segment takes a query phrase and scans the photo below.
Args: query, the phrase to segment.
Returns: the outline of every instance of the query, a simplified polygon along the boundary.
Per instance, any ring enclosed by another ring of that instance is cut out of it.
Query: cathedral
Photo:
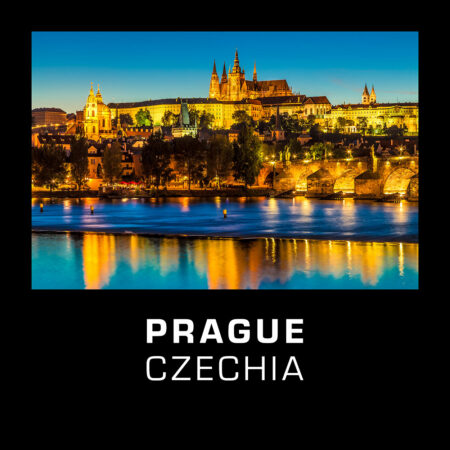
[[[280,80],[258,81],[255,62],[252,81],[245,79],[245,70],[241,69],[239,62],[238,53],[236,49],[233,68],[229,70],[227,76],[225,62],[222,75],[220,81],[217,73],[215,61],[214,62],[213,70],[210,83],[209,98],[213,98],[222,101],[239,101],[245,99],[253,99],[269,97],[292,96],[292,90],[288,85],[286,80]]]

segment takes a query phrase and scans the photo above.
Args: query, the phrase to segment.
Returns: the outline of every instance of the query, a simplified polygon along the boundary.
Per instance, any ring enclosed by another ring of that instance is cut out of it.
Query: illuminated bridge
[[[357,198],[379,198],[391,194],[400,194],[411,200],[418,200],[419,172],[419,165],[418,156],[395,156],[382,158],[374,157],[353,158],[334,160],[301,160],[286,162],[276,162],[274,166],[266,162],[258,177],[258,185],[272,184],[277,191],[294,190],[305,192],[308,197],[320,197],[339,192],[353,195]]]

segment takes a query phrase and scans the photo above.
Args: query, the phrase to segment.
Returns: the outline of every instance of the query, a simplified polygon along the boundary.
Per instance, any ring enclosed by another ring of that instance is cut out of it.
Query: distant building
[[[347,122],[345,129],[346,132],[356,132],[358,129],[358,124],[364,119],[366,119],[367,128],[371,127],[374,131],[381,130],[385,127],[397,126],[400,128],[406,127],[408,134],[418,134],[419,103],[377,103],[374,86],[370,94],[365,84],[361,104],[346,104],[334,106],[331,109],[328,118],[329,119],[328,126],[331,129],[339,125],[338,118],[344,118]]]
[[[37,108],[32,110],[32,116],[34,120],[33,126],[50,126],[62,125],[66,123],[66,112],[59,108]]]

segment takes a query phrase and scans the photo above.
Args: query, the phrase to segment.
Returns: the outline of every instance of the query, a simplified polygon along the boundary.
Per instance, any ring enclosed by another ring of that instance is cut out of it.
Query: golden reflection
[[[189,197],[182,197],[181,200],[181,211],[184,212],[188,212],[190,210],[189,205]]]
[[[110,235],[105,235],[86,233],[83,239],[83,264],[84,278],[86,289],[100,289],[108,283],[111,276],[116,271],[116,236]]]
[[[286,284],[296,276],[300,287],[302,278],[306,280],[319,274],[323,278],[330,277],[334,279],[355,280],[367,287],[375,286],[386,273],[396,277],[404,277],[406,269],[418,271],[418,244],[394,243],[371,243],[344,241],[321,241],[294,239],[280,239],[270,238],[241,240],[225,239],[184,239],[168,238],[156,239],[136,235],[120,236],[85,233],[83,239],[82,254],[85,286],[89,289],[97,289],[107,286],[113,276],[121,276],[115,272],[120,264],[128,263],[131,272],[137,277],[145,277],[146,271],[151,270],[154,276],[163,277],[178,271],[183,267],[194,272],[188,272],[188,276],[207,281],[208,289],[258,289],[265,283]],[[148,278],[149,288],[152,288],[152,279]],[[325,288],[329,286],[325,283],[316,287]]]
[[[404,275],[404,256],[403,243],[400,243],[399,246],[399,274],[402,278]]]

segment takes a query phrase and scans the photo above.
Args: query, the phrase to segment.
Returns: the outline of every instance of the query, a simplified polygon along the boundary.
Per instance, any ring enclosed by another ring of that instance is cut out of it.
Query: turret
[[[365,84],[365,87],[362,96],[362,103],[363,105],[367,105],[370,104],[370,98],[369,93],[367,88],[367,84]]]
[[[96,96],[97,101],[98,101],[102,102],[102,98],[99,87],[99,83],[98,86],[98,90]]]
[[[376,103],[376,95],[374,90],[374,86],[372,84],[372,90],[370,94],[370,98],[369,100],[371,104]]]
[[[219,79],[217,74],[215,61],[214,60],[213,70],[210,83],[209,96],[209,98],[215,98],[219,97],[220,94]]]

